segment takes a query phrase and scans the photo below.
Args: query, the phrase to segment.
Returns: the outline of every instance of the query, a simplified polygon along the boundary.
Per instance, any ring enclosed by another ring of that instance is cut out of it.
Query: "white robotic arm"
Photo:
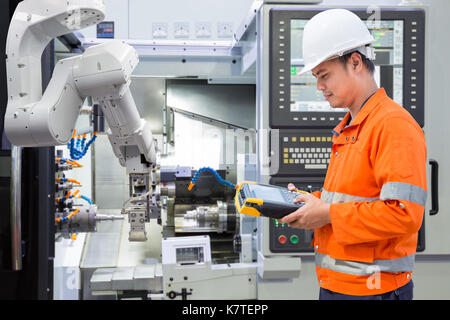
[[[104,19],[105,13],[104,0],[75,0],[65,1],[43,0],[39,1],[31,0],[26,0],[19,3],[12,18],[9,29],[6,46],[6,58],[8,93],[8,103],[5,118],[5,130],[12,144],[16,146],[30,146],[49,145],[49,142],[41,144],[46,138],[40,135],[40,131],[35,125],[41,121],[36,121],[37,113],[33,112],[34,106],[42,99],[41,70],[41,57],[45,48],[51,40],[57,37],[88,26],[94,25]],[[31,127],[34,127],[34,135],[30,134]]]
[[[141,162],[141,153],[149,164],[155,164],[156,158],[156,145],[148,122],[141,118],[129,89],[131,73],[138,63],[138,55],[133,47],[118,41],[114,41],[88,48],[73,67],[73,79],[80,95],[93,97],[100,103],[103,113],[110,128],[108,134],[111,145],[122,166],[126,166],[128,173],[137,173],[146,172],[147,164]]]
[[[6,121],[6,133],[11,142],[15,145],[24,146],[48,146],[64,144],[68,142],[72,136],[75,124],[84,100],[87,96],[91,96],[100,103],[107,122],[109,126],[108,136],[114,152],[121,165],[127,168],[127,173],[144,173],[149,171],[149,164],[155,164],[156,156],[156,146],[148,122],[141,118],[135,104],[129,88],[131,74],[138,62],[137,52],[130,46],[117,40],[88,48],[82,55],[61,60],[57,63],[51,80],[41,100],[28,106],[24,112],[22,107],[15,110],[8,110],[12,117]],[[145,157],[146,162],[142,161],[141,154]]]
[[[115,154],[130,175],[130,190],[132,207],[125,211],[129,213],[130,229],[130,240],[138,241],[146,239],[144,224],[151,218],[159,217],[159,202],[155,189],[157,176],[155,170],[156,146],[148,123],[141,119],[129,90],[130,78],[131,73],[138,62],[138,58],[133,48],[120,42],[112,42],[87,49],[83,55],[59,61],[54,70],[53,76],[43,96],[42,94],[41,77],[41,55],[48,43],[54,38],[101,22],[105,16],[105,8],[103,0],[69,0],[65,1],[45,0],[24,0],[18,4],[10,24],[6,47],[6,55],[8,94],[8,104],[5,116],[5,132],[13,146],[12,151],[15,161],[12,161],[11,178],[14,183],[11,196],[14,200],[11,216],[20,217],[20,169],[21,146],[53,146],[67,143],[72,136],[77,118],[85,97],[90,95],[101,103],[107,121],[110,127],[109,138]]]

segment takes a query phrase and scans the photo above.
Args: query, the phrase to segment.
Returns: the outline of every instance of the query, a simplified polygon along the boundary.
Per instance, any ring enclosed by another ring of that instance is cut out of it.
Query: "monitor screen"
[[[321,91],[317,90],[317,82],[311,71],[299,76],[304,65],[302,50],[303,35],[305,24],[323,8],[314,7],[299,10],[279,8],[272,9],[270,13],[270,22],[271,30],[268,41],[270,46],[269,65],[269,127],[274,128],[334,128],[343,118],[348,110],[341,108],[332,108],[329,103],[325,100]],[[374,76],[378,86],[384,88],[388,96],[408,111],[414,118],[420,126],[424,126],[424,108],[425,38],[425,13],[424,9],[398,8],[381,8],[379,18],[373,20],[373,15],[362,8],[350,9],[362,19],[375,39],[373,46],[376,54]]]
[[[114,21],[104,21],[97,24],[97,38],[114,38]]]
[[[283,196],[282,195],[281,190],[280,188],[275,186],[273,187],[263,185],[255,184],[248,184],[250,190],[253,194],[255,198],[268,200],[276,202],[285,202],[285,200]]]
[[[376,56],[374,77],[379,87],[385,87],[386,93],[402,106],[403,92],[403,20],[374,20],[365,22],[376,42],[372,44],[375,49]],[[291,45],[290,60],[290,112],[342,112],[347,110],[332,108],[324,98],[322,92],[317,90],[315,78],[310,71],[302,75],[298,75],[304,65],[302,54],[302,40],[304,27],[309,19],[291,19],[291,36],[290,41]]]

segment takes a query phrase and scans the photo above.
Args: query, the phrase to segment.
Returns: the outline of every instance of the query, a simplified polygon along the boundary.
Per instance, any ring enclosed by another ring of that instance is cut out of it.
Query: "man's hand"
[[[319,199],[313,195],[309,194],[300,194],[294,201],[295,203],[304,202],[304,205],[292,213],[278,220],[282,223],[288,223],[289,226],[295,228],[307,229],[311,230],[314,229],[319,228],[327,224],[331,223],[329,211],[330,205]],[[295,186],[293,184],[289,184],[288,187],[291,191],[295,190]]]

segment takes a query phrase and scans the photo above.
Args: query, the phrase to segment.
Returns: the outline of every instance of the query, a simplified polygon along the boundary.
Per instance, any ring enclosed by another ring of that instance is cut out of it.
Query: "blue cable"
[[[209,167],[203,167],[199,169],[194,176],[191,183],[192,185],[196,183],[199,176],[202,172],[207,171],[211,172],[220,183],[226,186],[231,188],[236,189],[236,185],[233,184],[221,178],[217,172],[213,169]]]
[[[78,197],[85,200],[86,201],[91,205],[93,204],[93,201],[87,197],[83,195],[78,195],[80,196],[75,196],[76,197]],[[74,198],[75,197],[72,194],[70,196],[66,198],[65,196],[61,198],[63,199],[59,200],[63,202],[67,199],[71,199]]]
[[[78,139],[75,143],[75,138],[71,138],[71,139],[67,146],[70,151],[70,157],[75,160],[78,160],[82,158],[87,152],[91,144],[96,140],[97,136],[97,135],[94,134],[88,142],[86,145],[85,141],[86,143],[86,138],[84,137],[81,139],[76,138]]]
[[[81,140],[81,149],[84,149],[86,140],[86,138],[84,135]]]
[[[85,200],[91,205],[94,203],[90,200],[90,199],[83,195],[82,195],[79,197]]]

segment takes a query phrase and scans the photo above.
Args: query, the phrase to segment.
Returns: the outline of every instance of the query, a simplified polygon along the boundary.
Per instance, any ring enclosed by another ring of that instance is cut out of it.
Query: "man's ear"
[[[355,52],[353,52],[348,60],[349,66],[350,67],[352,71],[359,72],[361,71],[363,67],[363,63],[362,58],[359,53]]]

